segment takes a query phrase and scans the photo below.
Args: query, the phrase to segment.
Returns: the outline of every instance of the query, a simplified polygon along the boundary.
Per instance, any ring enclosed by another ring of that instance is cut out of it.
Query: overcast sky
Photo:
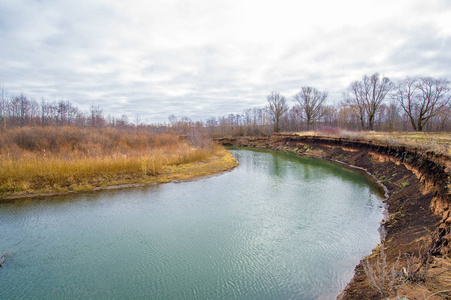
[[[69,100],[82,109],[86,109],[92,104],[100,106],[106,114],[117,116],[126,114],[133,119],[138,113],[141,119],[150,122],[165,122],[170,114],[189,117],[195,120],[241,112],[247,108],[266,105],[266,96],[272,91],[277,91],[288,97],[291,103],[293,95],[303,86],[312,86],[322,91],[329,91],[329,103],[339,102],[343,91],[354,81],[377,72],[394,80],[408,76],[427,76],[451,78],[451,1],[445,0],[339,0],[221,0],[151,0],[147,1],[99,0],[0,0],[0,86],[4,86],[9,95],[23,93],[36,100]]]

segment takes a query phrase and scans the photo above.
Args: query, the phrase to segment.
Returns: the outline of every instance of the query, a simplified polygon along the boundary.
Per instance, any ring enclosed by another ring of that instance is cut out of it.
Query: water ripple
[[[224,175],[187,183],[169,184],[154,188],[118,191],[82,195],[69,198],[59,197],[34,201],[16,201],[0,204],[0,252],[13,252],[12,256],[0,271],[0,298],[43,298],[47,299],[78,298],[110,299],[115,298],[191,299],[333,299],[351,277],[355,264],[375,246],[379,239],[377,231],[382,215],[379,198],[371,189],[366,179],[340,168],[314,160],[299,159],[291,156],[261,152],[235,151],[241,167]]]

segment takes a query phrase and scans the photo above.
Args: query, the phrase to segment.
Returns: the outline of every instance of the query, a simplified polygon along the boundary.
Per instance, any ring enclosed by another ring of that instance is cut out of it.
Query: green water
[[[272,299],[333,299],[352,277],[354,266],[377,245],[379,238],[378,227],[382,217],[382,202],[376,186],[359,172],[347,170],[333,164],[313,159],[302,159],[285,154],[242,150],[232,150],[241,165],[232,172],[191,182],[166,184],[155,187],[132,189],[0,203],[0,253],[11,253],[4,266],[0,271],[0,299]]]

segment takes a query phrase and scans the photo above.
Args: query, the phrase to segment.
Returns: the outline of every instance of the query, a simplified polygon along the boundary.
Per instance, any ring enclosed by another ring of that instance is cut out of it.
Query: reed
[[[10,131],[0,133],[0,196],[18,194],[85,190],[95,187],[134,182],[151,182],[168,167],[181,165],[208,160],[219,153],[221,149],[211,143],[202,142],[202,146],[195,145],[187,139],[182,139],[172,134],[157,134],[142,130],[131,129],[121,130],[108,128],[100,129],[91,129],[71,127],[50,127],[44,128],[31,127],[8,130]]]

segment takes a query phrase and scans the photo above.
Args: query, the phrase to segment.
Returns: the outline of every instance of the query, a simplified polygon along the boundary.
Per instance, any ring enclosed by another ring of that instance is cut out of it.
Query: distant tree
[[[78,112],[78,109],[72,105],[69,101],[61,100],[56,104],[57,120],[58,125],[71,125],[73,124]],[[91,107],[91,113],[92,111],[93,107],[92,109]],[[99,109],[98,106],[97,109]]]
[[[3,86],[1,91],[0,108],[0,128],[5,128],[6,126],[7,119],[8,115],[8,104],[6,98],[6,91],[4,87]]]
[[[116,122],[116,126],[119,128],[126,128],[128,126],[129,122],[127,115],[123,114],[120,119],[119,118]]]
[[[169,122],[171,126],[175,126],[177,122],[177,117],[173,114],[171,114],[168,118]]]
[[[351,84],[344,96],[345,103],[356,113],[360,121],[362,129],[374,130],[374,122],[377,111],[388,93],[393,87],[393,85],[389,78],[385,77],[381,79],[379,73],[374,73],[371,77],[363,76],[362,81],[356,81]]]
[[[441,111],[437,114],[438,124],[439,122],[437,130],[444,131],[448,130],[449,131],[451,129],[449,125],[451,125],[450,123],[451,117],[451,101],[447,106],[440,110]]]
[[[307,126],[307,130],[310,130],[311,126],[314,126],[315,122],[319,121],[323,114],[323,106],[328,94],[327,92],[321,92],[315,88],[311,87],[302,87],[300,91],[293,96],[298,105],[300,109],[300,117],[305,121]]]
[[[335,127],[338,125],[338,114],[339,110],[337,106],[335,105],[323,105],[323,110],[322,117],[324,124],[328,126]]]
[[[23,126],[28,125],[29,121],[31,117],[32,106],[32,102],[23,94],[12,98],[9,103],[9,114],[11,121],[11,125],[16,126]]]
[[[429,77],[423,77],[421,78],[407,78],[399,82],[397,86],[397,91],[395,98],[398,102],[408,117],[413,129],[416,131],[423,131],[424,127],[432,118],[436,116],[442,111],[446,109],[451,100],[450,85],[446,79],[437,79]]]
[[[382,104],[379,111],[378,116],[379,130],[390,131],[399,130],[402,125],[400,122],[401,119],[400,108],[394,100],[391,100],[389,104]]]
[[[105,124],[105,119],[103,115],[103,111],[101,110],[99,106],[91,105],[90,110],[89,125],[92,127],[103,127]]]
[[[57,116],[56,118],[57,112],[56,114],[57,109],[56,105],[47,102],[43,99],[42,98],[41,105],[41,124],[44,125],[53,125],[56,120]]]
[[[267,100],[269,104],[269,112],[273,122],[274,126],[274,130],[275,132],[279,132],[280,128],[280,123],[282,118],[287,112],[289,108],[287,104],[286,98],[278,93],[279,92],[272,92],[271,94],[267,96]]]
[[[209,136],[213,136],[215,132],[217,127],[218,127],[219,123],[216,118],[217,117],[212,116],[206,120],[205,125],[207,127],[208,133],[211,135]]]

